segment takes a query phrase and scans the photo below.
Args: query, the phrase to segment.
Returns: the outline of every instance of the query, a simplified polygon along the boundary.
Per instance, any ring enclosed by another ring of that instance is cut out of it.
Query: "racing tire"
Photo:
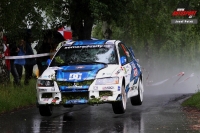
[[[143,85],[141,79],[139,79],[138,90],[138,95],[136,96],[131,97],[130,100],[132,105],[135,106],[142,105],[143,99]]]
[[[39,111],[41,116],[51,116],[53,112],[52,110],[52,106],[48,105],[40,105],[39,107]]]
[[[120,101],[116,101],[112,103],[113,112],[116,114],[121,114],[125,113],[126,109],[126,105],[127,99],[124,85],[122,85],[121,90],[121,100]]]

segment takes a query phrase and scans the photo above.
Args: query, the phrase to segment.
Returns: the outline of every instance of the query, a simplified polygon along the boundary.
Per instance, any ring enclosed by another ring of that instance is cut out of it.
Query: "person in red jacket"
[[[3,40],[4,52],[4,56],[10,56],[10,50],[8,45],[10,44],[7,44],[7,37],[5,36],[3,36]],[[7,77],[8,75],[8,79],[10,82],[10,61],[11,60],[7,59],[6,58],[5,63],[7,70],[7,75],[8,73]]]

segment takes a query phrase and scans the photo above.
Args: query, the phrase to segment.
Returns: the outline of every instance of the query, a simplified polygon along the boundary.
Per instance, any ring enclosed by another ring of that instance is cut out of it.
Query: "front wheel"
[[[126,104],[127,100],[125,89],[124,85],[122,85],[121,90],[121,99],[122,100],[118,101],[112,103],[113,112],[116,114],[121,114],[125,113],[126,108]]]
[[[137,79],[139,80],[138,87],[138,95],[130,98],[131,103],[133,106],[142,105],[143,99],[143,85],[141,79]]]
[[[48,105],[39,105],[39,111],[41,116],[51,116],[53,112],[52,110],[52,106]]]

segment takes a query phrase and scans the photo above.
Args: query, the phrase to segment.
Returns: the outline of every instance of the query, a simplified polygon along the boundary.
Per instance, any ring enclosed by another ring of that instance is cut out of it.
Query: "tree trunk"
[[[91,38],[91,34],[94,21],[94,18],[92,16],[91,11],[89,7],[89,1],[79,0],[73,0],[70,6],[71,25],[72,33],[72,39],[75,40],[90,40]]]
[[[102,30],[104,38],[107,39],[111,39],[112,31],[110,28],[110,24],[106,21],[104,21],[102,26]]]
[[[84,34],[83,32],[84,36],[84,39],[89,40],[91,39],[92,29],[94,21],[95,20],[91,17],[87,18],[85,18],[84,21]]]
[[[74,23],[73,22],[71,26],[72,30],[72,34],[73,40],[90,40],[91,38],[91,34],[93,25],[93,21],[95,21],[91,18],[87,18],[83,20],[82,19],[82,23],[81,21]]]

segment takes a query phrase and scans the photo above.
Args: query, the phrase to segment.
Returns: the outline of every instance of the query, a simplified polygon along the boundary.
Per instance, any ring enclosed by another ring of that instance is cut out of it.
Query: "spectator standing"
[[[23,71],[23,67],[25,64],[25,59],[23,58],[21,59],[15,59],[14,63],[18,73],[19,77],[19,83],[21,80]],[[25,55],[26,51],[25,52],[26,48],[26,47],[24,39],[21,39],[18,45],[18,49],[17,47],[18,51],[17,49],[18,53],[18,54],[16,55],[21,56]]]
[[[10,51],[9,47],[7,43],[7,37],[5,36],[3,36],[3,40],[4,52],[4,56],[10,56]],[[9,81],[7,82],[10,82],[10,61],[11,60],[7,59],[6,58],[5,63],[7,69],[6,73],[7,71],[7,79],[5,79]]]
[[[19,75],[17,69],[16,70],[16,65],[14,63],[15,60],[13,59],[10,60],[10,65],[11,73],[14,79],[13,84],[15,87],[16,85],[19,86],[20,84]],[[16,45],[16,41],[12,40],[11,41],[10,43],[9,41],[10,55],[11,56],[17,56],[18,54],[19,49],[18,49]]]
[[[63,41],[65,41],[65,39],[62,35],[62,34],[56,31],[53,32],[53,37],[50,45],[51,45],[50,53],[52,54],[51,56],[50,54],[50,59],[52,59],[53,55],[53,53],[57,52],[56,51],[56,49],[59,43]]]
[[[43,40],[41,45],[37,50],[37,54],[48,53],[50,53],[51,47],[50,43],[51,43],[52,32],[51,31],[47,31],[44,35]],[[37,64],[39,71],[39,76],[41,76],[41,75],[47,67],[47,64],[46,63],[49,58],[50,60],[50,57],[48,56],[43,56],[45,57],[41,57],[37,58]]]
[[[51,54],[55,52],[56,49],[58,44],[66,39],[57,31],[51,30],[47,30],[44,35],[42,44],[41,45],[38,49],[37,47],[37,54],[47,53],[51,53]],[[51,56],[46,56],[37,58],[37,64],[39,71],[39,76],[41,76],[41,75],[47,67],[47,60],[52,58],[53,55],[49,55]]]
[[[24,67],[25,69],[25,77],[24,84],[27,85],[29,84],[29,81],[32,76],[33,71],[33,67],[36,63],[36,62],[35,58],[26,58],[26,59],[25,63],[26,62]],[[34,55],[34,53],[32,47],[31,48],[32,39],[31,35],[27,35],[26,40],[26,54],[24,55]]]

